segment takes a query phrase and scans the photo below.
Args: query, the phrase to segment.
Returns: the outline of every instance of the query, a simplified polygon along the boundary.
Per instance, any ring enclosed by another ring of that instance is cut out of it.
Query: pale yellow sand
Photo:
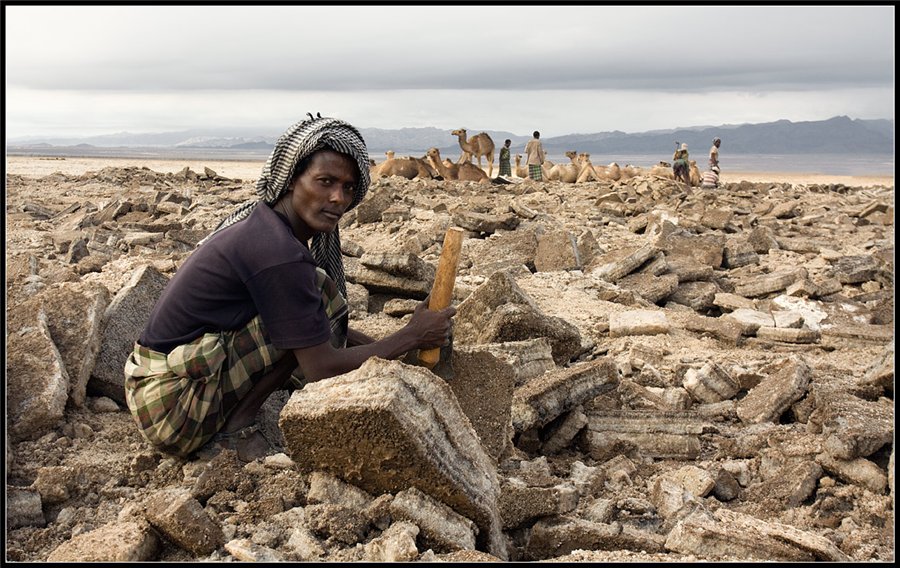
[[[244,179],[257,179],[265,161],[224,161],[189,159],[185,160],[126,158],[91,158],[67,157],[63,159],[23,156],[6,156],[7,173],[35,177],[42,177],[58,172],[70,175],[79,175],[89,171],[98,171],[106,167],[146,167],[158,173],[178,172],[187,167],[198,173],[203,172],[205,166],[224,177]]]
[[[787,172],[735,172],[723,171],[720,180],[724,183],[730,183],[743,181],[758,182],[773,182],[808,185],[817,184],[842,184],[849,187],[858,187],[877,186],[894,187],[894,176],[854,176],[829,174]]]

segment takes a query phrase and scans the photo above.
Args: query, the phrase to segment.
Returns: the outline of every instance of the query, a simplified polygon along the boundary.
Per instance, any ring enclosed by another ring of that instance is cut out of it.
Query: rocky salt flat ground
[[[229,451],[182,460],[157,453],[141,439],[122,401],[117,375],[121,346],[193,245],[236,205],[251,197],[259,163],[8,158],[6,183],[7,331],[6,560],[19,561],[447,560],[682,561],[715,560],[890,561],[894,559],[893,400],[894,200],[892,179],[726,175],[723,189],[685,192],[671,181],[648,176],[613,182],[489,185],[390,178],[375,181],[365,202],[342,221],[353,325],[377,337],[401,327],[415,302],[428,290],[446,229],[454,224],[467,230],[453,302],[458,306],[453,360],[455,375],[448,385],[420,367],[377,361],[358,372],[274,396],[259,418],[279,454],[242,466]],[[351,402],[366,416],[389,392],[420,394],[390,399],[385,426],[341,436]],[[391,472],[404,483],[392,485],[369,469]]]

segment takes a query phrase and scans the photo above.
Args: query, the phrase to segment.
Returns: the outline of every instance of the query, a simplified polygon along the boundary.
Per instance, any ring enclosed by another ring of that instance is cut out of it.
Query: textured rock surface
[[[312,384],[294,393],[282,411],[279,422],[289,455],[304,468],[327,471],[374,494],[401,491],[409,487],[416,487],[476,522],[481,530],[481,545],[496,556],[506,554],[501,548],[497,504],[499,490],[492,460],[485,452],[474,430],[446,384],[426,369],[373,358],[356,371]]]
[[[177,563],[247,561],[344,562],[549,560],[579,562],[783,561],[788,558],[890,562],[894,560],[893,403],[893,187],[857,187],[801,181],[727,182],[718,190],[695,189],[690,196],[670,180],[642,174],[614,182],[479,184],[430,180],[376,179],[366,200],[340,222],[346,269],[372,272],[367,284],[350,283],[351,326],[378,339],[399,329],[428,290],[445,231],[457,219],[469,223],[452,300],[458,308],[453,344],[489,354],[514,375],[515,388],[535,395],[525,407],[531,427],[512,436],[489,425],[502,422],[504,380],[469,393],[475,409],[496,411],[479,431],[462,406],[449,412],[452,389],[435,387],[375,419],[369,430],[398,443],[419,432],[381,477],[410,479],[393,491],[370,491],[333,475],[337,469],[358,480],[369,463],[350,452],[290,458],[277,419],[292,393],[278,390],[258,417],[274,455],[243,465],[231,450],[181,459],[159,453],[142,439],[127,408],[96,391],[98,364],[91,359],[101,295],[115,298],[145,265],[170,278],[202,237],[239,203],[252,198],[260,165],[225,163],[193,171],[183,163],[30,159],[40,175],[7,173],[7,494],[6,560],[28,562],[126,559]],[[471,448],[509,438],[496,463],[483,451],[481,474],[517,488],[507,512],[520,511],[516,527],[489,532],[483,499],[470,508],[451,506],[414,482],[463,491],[475,482],[460,473],[465,444],[435,443],[435,432],[460,432],[468,419]],[[177,504],[194,526],[222,532],[208,548],[140,529]],[[698,402],[688,394],[689,371],[714,364],[737,382],[739,392],[718,402]],[[666,334],[613,336],[614,314],[637,310],[659,311],[670,324]],[[610,365],[618,378],[599,394],[554,381],[600,360]],[[743,307],[765,314],[773,323],[746,332],[729,314]],[[329,451],[348,444],[324,421],[307,435]],[[454,527],[478,527],[474,550],[441,551],[466,545],[466,530],[439,532],[448,518]],[[364,390],[346,400],[385,401],[386,393]],[[121,386],[121,360],[109,365],[114,386]],[[80,397],[85,369],[94,374]],[[124,315],[116,325],[141,327]],[[442,482],[455,475],[466,483]]]

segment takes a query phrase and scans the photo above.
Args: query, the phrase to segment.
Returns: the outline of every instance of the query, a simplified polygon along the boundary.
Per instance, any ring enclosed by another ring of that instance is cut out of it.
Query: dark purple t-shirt
[[[178,269],[155,305],[148,322],[138,342],[145,347],[165,353],[206,333],[240,329],[259,313],[274,346],[280,349],[292,349],[314,346],[329,340],[331,332],[329,323],[316,282],[316,263],[307,247],[294,236],[287,221],[266,204],[259,204],[246,219],[222,230],[194,251]]]

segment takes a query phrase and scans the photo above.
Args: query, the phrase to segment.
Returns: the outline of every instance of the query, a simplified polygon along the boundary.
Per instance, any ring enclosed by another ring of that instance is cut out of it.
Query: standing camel
[[[482,166],[481,157],[485,156],[489,167],[488,176],[492,175],[495,144],[488,134],[484,132],[478,134],[467,140],[467,130],[462,129],[453,130],[451,134],[457,136],[462,153],[459,163],[469,162],[473,156],[477,157],[479,169]]]

